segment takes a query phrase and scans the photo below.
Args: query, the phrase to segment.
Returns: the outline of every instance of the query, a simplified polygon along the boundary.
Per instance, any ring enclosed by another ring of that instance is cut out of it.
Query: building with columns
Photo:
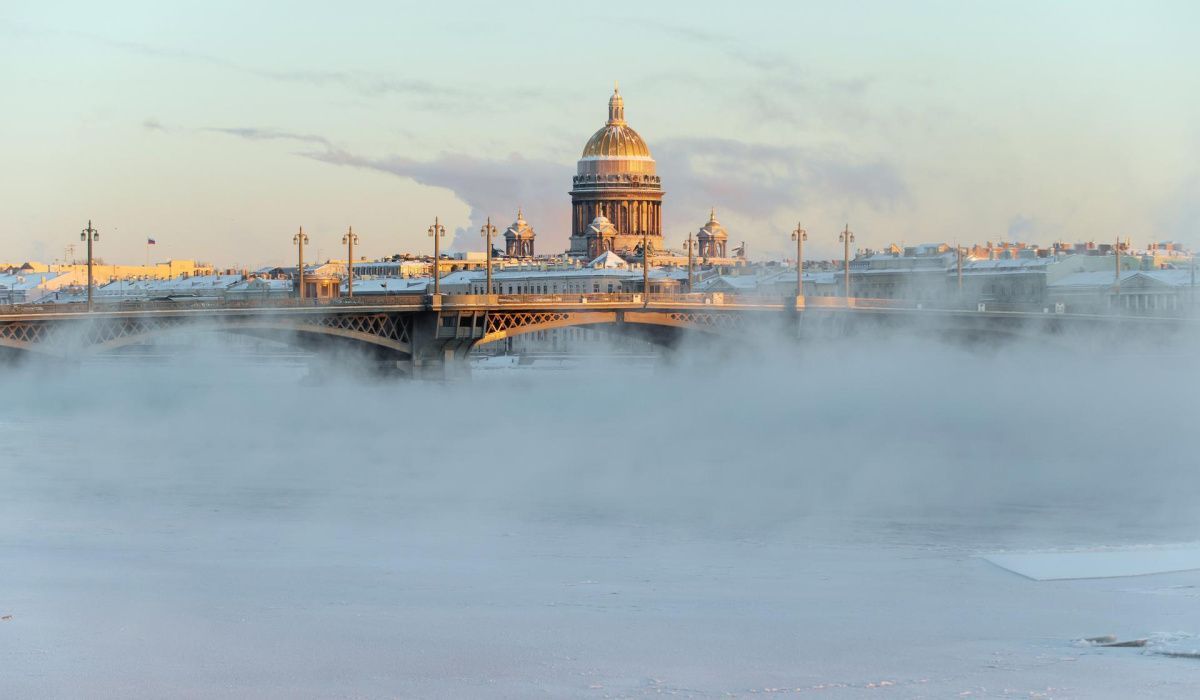
[[[517,220],[504,232],[505,244],[505,256],[510,257],[534,257],[534,243],[535,233],[533,229],[523,218],[523,212],[519,209],[517,213]]]
[[[643,236],[647,236],[650,250],[663,250],[661,212],[663,192],[654,161],[646,142],[625,120],[623,98],[615,87],[608,106],[608,121],[586,142],[572,182],[572,228],[569,253],[572,257],[592,259],[609,250],[622,255],[630,255],[641,246]]]
[[[727,230],[715,219],[715,209],[712,209],[707,223],[698,231],[697,238],[699,251],[698,255],[702,258],[725,258],[726,254],[728,235]]]

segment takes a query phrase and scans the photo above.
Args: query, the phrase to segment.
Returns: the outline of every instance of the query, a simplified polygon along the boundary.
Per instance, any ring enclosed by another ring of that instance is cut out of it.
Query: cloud
[[[799,209],[814,202],[837,201],[885,212],[909,200],[909,191],[895,169],[886,161],[857,158],[845,153],[714,139],[678,139],[664,141],[654,149],[670,205],[664,208],[667,230],[689,229],[700,224],[710,206],[731,211],[753,221],[766,221],[781,212]],[[457,230],[453,247],[460,250],[479,248],[478,230],[486,216],[508,215],[520,205],[539,233],[539,249],[547,252],[565,249],[569,232],[569,200],[566,193],[573,172],[570,164],[526,158],[515,154],[499,160],[461,154],[444,154],[428,161],[401,157],[371,158],[331,149],[303,155],[326,163],[371,169],[409,178],[421,184],[449,189],[471,208],[471,225]]]
[[[269,128],[239,127],[212,127],[201,129],[201,131],[226,134],[249,140],[261,141],[266,140],[285,140],[317,144],[332,148],[331,143],[322,136],[310,134],[302,134]]]
[[[1039,230],[1039,226],[1037,220],[1032,217],[1021,214],[1017,214],[1009,220],[1007,232],[1009,240],[1014,241],[1019,241],[1033,234]]]
[[[338,88],[366,97],[398,96],[408,99],[410,108],[433,110],[476,108],[480,101],[490,102],[493,109],[518,109],[524,100],[544,98],[549,92],[539,87],[511,87],[502,92],[486,87],[461,87],[415,78],[361,70],[313,70],[307,69],[281,70],[241,63],[203,52],[114,39],[92,34],[76,34],[81,37],[107,47],[151,58],[209,65],[275,82]]]
[[[695,44],[708,51],[716,49],[732,60],[755,70],[796,76],[802,74],[803,68],[784,53],[765,50],[760,47],[754,48],[750,44],[728,33],[719,33],[693,27],[659,22],[642,22],[640,22],[658,36],[666,35],[689,44]]]
[[[883,214],[911,201],[910,190],[894,165],[880,157],[864,157],[831,145],[820,148],[745,142],[721,138],[664,139],[653,147],[668,200],[664,209],[666,234],[699,226],[711,206],[737,215],[746,222],[767,223],[777,215],[818,204],[839,203],[848,209],[865,208]],[[361,155],[339,148],[321,135],[254,127],[213,127],[205,130],[251,140],[284,140],[320,146],[297,155],[340,166],[374,170],[453,192],[470,208],[470,225],[457,229],[449,247],[456,250],[479,250],[479,228],[488,215],[502,231],[518,207],[523,208],[528,221],[539,231],[539,251],[565,250],[570,231],[569,189],[573,170],[571,162],[547,161],[515,154],[494,158],[449,152],[423,161],[413,157]]]
[[[1041,242],[1060,241],[1071,234],[1065,233],[1061,222],[1049,221],[1043,217],[1021,214],[1019,213],[1010,218],[1007,228],[1007,241],[1012,242]]]
[[[836,147],[806,148],[711,138],[661,140],[654,148],[669,205],[664,207],[665,231],[690,229],[699,225],[710,206],[730,211],[749,221],[766,222],[778,214],[832,202],[886,212],[910,201],[909,189],[895,167],[885,159],[862,157]],[[564,250],[568,243],[570,210],[568,195],[574,163],[528,158],[515,153],[500,159],[448,152],[426,161],[402,156],[372,156],[353,153],[336,147],[325,137],[268,129],[243,127],[205,129],[250,140],[289,140],[322,146],[298,155],[329,164],[367,169],[407,178],[423,185],[450,190],[470,208],[470,225],[457,229],[450,247],[459,250],[480,249],[478,230],[488,215],[501,231],[519,206],[523,208],[527,219],[538,231],[538,249],[547,252]]]
[[[361,71],[319,71],[303,70],[283,71],[267,70],[242,66],[232,66],[238,69],[270,80],[319,86],[334,86],[368,97],[398,95],[418,99],[417,105],[424,108],[447,108],[479,99],[479,94],[463,89],[418,79],[392,77]]]
[[[1157,237],[1185,243],[1192,247],[1200,246],[1200,170],[1182,179],[1179,185],[1158,209],[1155,219]]]
[[[664,185],[675,205],[666,210],[665,216],[669,224],[684,216],[679,223],[689,228],[711,205],[732,211],[754,220],[766,220],[783,211],[799,209],[814,202],[841,201],[853,206],[864,206],[876,211],[888,211],[910,200],[909,189],[895,167],[881,158],[865,158],[834,148],[810,148],[742,142],[727,138],[666,139],[654,147]]]
[[[372,158],[330,148],[323,151],[304,153],[305,157],[331,164],[369,169],[404,177],[423,185],[448,189],[470,207],[470,225],[456,229],[451,248],[458,250],[479,250],[482,246],[478,230],[489,215],[501,233],[514,217],[518,207],[524,208],[526,218],[538,233],[537,246],[543,252],[565,251],[568,239],[570,210],[566,194],[571,181],[572,169],[568,164],[527,158],[514,153],[506,158],[492,159],[462,154],[445,154],[429,160],[420,160],[399,156]]]

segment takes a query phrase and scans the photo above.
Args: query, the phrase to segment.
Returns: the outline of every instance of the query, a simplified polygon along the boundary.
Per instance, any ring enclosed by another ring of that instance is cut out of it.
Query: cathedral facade
[[[609,251],[625,256],[637,256],[645,236],[651,251],[663,250],[661,207],[663,192],[654,161],[644,139],[625,122],[623,98],[615,88],[608,106],[608,121],[586,143],[572,182],[572,225],[569,254],[573,257],[591,259]]]

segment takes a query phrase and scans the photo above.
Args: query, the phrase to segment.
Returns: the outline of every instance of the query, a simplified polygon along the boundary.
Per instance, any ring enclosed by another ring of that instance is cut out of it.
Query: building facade
[[[522,211],[518,208],[517,219],[504,233],[505,243],[505,256],[514,258],[523,257],[534,257],[534,245],[535,233],[532,227],[524,220]]]
[[[697,237],[700,258],[725,258],[728,236],[727,230],[715,219],[715,209],[711,209],[709,221],[699,230]]]
[[[627,256],[640,249],[644,236],[652,250],[663,250],[661,211],[663,193],[655,162],[645,141],[625,120],[623,98],[615,88],[608,107],[608,121],[586,142],[572,182],[572,226],[569,253],[572,257],[592,259],[609,250]]]

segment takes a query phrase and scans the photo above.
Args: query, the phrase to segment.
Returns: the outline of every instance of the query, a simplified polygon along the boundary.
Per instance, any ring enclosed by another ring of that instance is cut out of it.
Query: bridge
[[[179,302],[125,302],[88,313],[78,304],[0,306],[0,351],[10,356],[35,355],[59,358],[77,358],[147,343],[172,332],[189,329],[247,335],[274,340],[314,351],[345,351],[410,374],[439,375],[460,364],[473,347],[528,333],[567,327],[595,327],[637,337],[664,347],[675,347],[686,338],[733,339],[780,333],[787,337],[842,335],[868,328],[907,328],[977,340],[998,337],[1042,337],[1080,330],[1099,331],[1111,339],[1133,334],[1165,335],[1195,325],[1193,319],[1066,313],[1062,311],[941,306],[894,300],[833,297],[797,297],[769,298],[711,293],[643,296],[639,294],[513,295],[414,295],[344,298],[323,301],[295,299],[263,301]]]

